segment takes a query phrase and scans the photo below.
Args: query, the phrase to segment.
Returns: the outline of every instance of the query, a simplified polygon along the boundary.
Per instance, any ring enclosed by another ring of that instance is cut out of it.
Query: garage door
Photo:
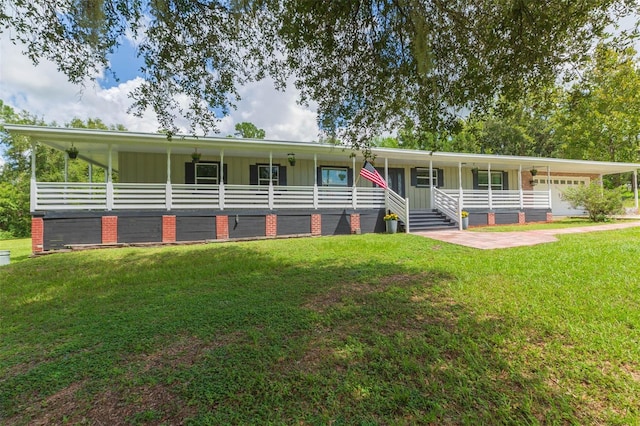
[[[587,177],[566,177],[552,176],[548,183],[551,185],[552,203],[552,215],[558,216],[583,215],[587,213],[582,209],[572,209],[567,201],[562,200],[562,193],[567,189],[573,186],[582,185],[589,185],[591,179]],[[538,190],[543,190],[547,188],[547,178],[536,178],[535,181],[537,185],[535,189]]]

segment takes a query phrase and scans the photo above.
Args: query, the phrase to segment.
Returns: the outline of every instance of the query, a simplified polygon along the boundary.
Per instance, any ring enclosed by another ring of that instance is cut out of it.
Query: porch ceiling
[[[29,136],[34,140],[56,149],[64,151],[73,144],[80,150],[79,158],[106,168],[108,161],[109,146],[113,153],[124,152],[136,152],[164,154],[170,146],[172,154],[190,154],[196,148],[205,155],[219,155],[223,149],[225,156],[268,156],[270,151],[275,158],[286,158],[288,153],[295,153],[296,159],[313,159],[315,153],[319,162],[328,161],[348,161],[351,152],[349,148],[318,143],[209,137],[175,136],[169,142],[165,135],[148,133],[107,131],[88,129],[54,128],[49,127],[5,125],[5,129],[15,134]],[[621,163],[494,155],[436,152],[382,148],[373,148],[373,152],[377,159],[376,166],[384,165],[384,159],[388,159],[390,165],[407,165],[428,167],[431,161],[434,167],[456,167],[460,164],[465,168],[494,169],[498,170],[537,169],[541,175],[549,168],[553,172],[561,172],[583,174],[613,174],[633,171],[640,169],[640,163]],[[118,170],[117,155],[112,156],[112,167]],[[363,159],[359,156],[356,161],[360,163]]]

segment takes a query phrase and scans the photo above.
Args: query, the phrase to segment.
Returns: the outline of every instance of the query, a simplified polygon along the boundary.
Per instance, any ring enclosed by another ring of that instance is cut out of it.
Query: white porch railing
[[[70,210],[103,209],[106,207],[106,184],[82,183],[58,183],[38,182],[36,188],[35,210]]]
[[[433,188],[434,202],[434,208],[438,210],[449,218],[459,224],[460,222],[460,218],[459,214],[461,209],[459,205],[459,191],[454,194],[452,193],[447,193],[437,188]]]
[[[113,183],[113,209],[162,209],[166,207],[166,197],[165,184],[146,184],[122,183]]]
[[[124,209],[164,209],[168,210],[181,209],[322,209],[331,208],[366,209],[385,208],[385,190],[378,188],[358,188],[295,186],[216,185],[171,184],[105,183],[52,183],[36,182],[34,192],[36,200],[32,200],[33,211],[60,210],[101,210]]]
[[[37,182],[33,191],[35,195],[32,205],[34,211],[59,210],[163,209],[169,210],[180,209],[322,209],[330,208],[363,209],[384,208],[398,214],[405,224],[409,225],[409,214],[408,201],[392,191],[379,188],[290,186],[222,185],[107,183],[59,183]],[[462,209],[483,208],[504,209],[550,208],[548,191],[492,191],[491,201],[487,190],[464,190],[462,196]],[[457,222],[459,190],[439,190],[434,188],[435,207]]]
[[[549,191],[517,190],[497,190],[491,191],[491,199],[487,190],[463,190],[462,197],[462,205],[464,209],[482,208],[505,209],[550,208]],[[436,190],[444,193],[457,200],[459,197],[459,190]]]
[[[386,200],[386,204],[385,208],[393,213],[396,213],[399,217],[404,223],[406,232],[410,232],[409,215],[409,200],[402,197],[391,189],[387,189],[385,194]]]
[[[171,186],[171,199],[170,208],[185,209],[197,209],[201,208],[216,209],[219,207],[220,200],[219,185],[198,185],[194,189],[194,185],[184,184],[175,184]]]

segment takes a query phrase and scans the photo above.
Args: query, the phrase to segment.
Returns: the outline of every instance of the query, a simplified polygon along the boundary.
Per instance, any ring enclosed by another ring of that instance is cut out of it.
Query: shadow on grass
[[[79,421],[128,423],[177,423],[189,418],[198,423],[395,423],[534,423],[540,421],[561,422],[575,417],[566,397],[545,384],[539,375],[512,367],[499,343],[510,332],[503,318],[479,318],[447,294],[447,283],[457,278],[437,269],[407,267],[382,257],[374,259],[352,253],[310,255],[316,243],[310,242],[234,245],[156,250],[126,250],[96,251],[35,260],[3,271],[5,297],[0,302],[3,318],[0,348],[0,420],[12,423]]]

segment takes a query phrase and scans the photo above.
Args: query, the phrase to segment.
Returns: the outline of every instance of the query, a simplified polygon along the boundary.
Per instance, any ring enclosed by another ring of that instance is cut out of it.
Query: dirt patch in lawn
[[[436,283],[445,281],[451,278],[448,275],[434,271],[430,271],[416,274],[403,273],[384,276],[378,280],[370,283],[341,283],[336,285],[332,288],[317,295],[309,300],[305,305],[306,308],[319,312],[323,312],[332,307],[339,305],[347,298],[351,299],[361,297],[370,294],[382,292],[393,286],[399,287],[416,286],[432,287]]]
[[[151,353],[134,356],[122,362],[122,366],[125,371],[109,389],[96,389],[89,379],[73,383],[42,400],[35,401],[24,408],[22,413],[7,420],[7,425],[92,424],[99,425],[124,424],[142,424],[149,425],[164,424],[181,425],[197,414],[197,409],[185,403],[181,398],[175,384],[158,383],[130,384],[143,382],[145,375],[152,375],[165,369],[174,369],[187,368],[197,363],[211,350],[241,339],[242,335],[230,334],[208,341],[192,336],[179,336],[173,343],[166,345]]]

